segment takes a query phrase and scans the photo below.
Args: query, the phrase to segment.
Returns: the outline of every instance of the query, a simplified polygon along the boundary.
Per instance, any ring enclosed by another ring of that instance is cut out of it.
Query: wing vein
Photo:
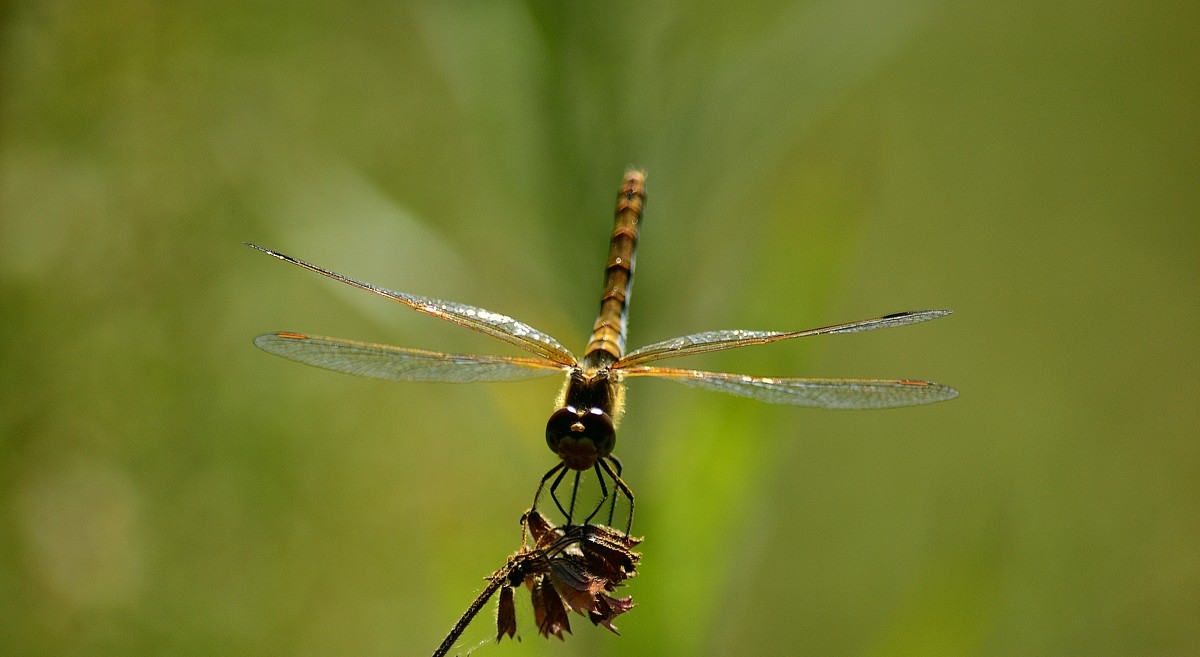
[[[286,262],[312,271],[341,282],[376,294],[400,303],[418,311],[488,335],[564,366],[573,366],[576,362],[575,356],[553,337],[511,317],[471,305],[394,291],[356,280],[281,253],[247,242],[247,245]]]
[[[396,381],[411,381],[464,383],[482,381],[517,381],[548,376],[569,369],[548,359],[470,354],[450,354],[341,339],[292,333],[276,333],[257,336],[255,345],[268,352],[291,360],[326,369],[361,376]]]
[[[787,378],[763,377],[685,369],[654,367],[634,367],[621,369],[623,376],[646,376],[666,379],[690,386],[754,399],[768,403],[835,409],[877,409],[929,404],[958,397],[957,390],[937,383],[913,380]]]
[[[649,345],[629,353],[615,364],[615,368],[628,368],[662,360],[752,345],[763,344],[784,340],[815,335],[861,332],[874,329],[895,327],[927,321],[951,314],[947,309],[896,313],[876,318],[806,330],[788,332],[741,330],[719,330],[681,336]]]

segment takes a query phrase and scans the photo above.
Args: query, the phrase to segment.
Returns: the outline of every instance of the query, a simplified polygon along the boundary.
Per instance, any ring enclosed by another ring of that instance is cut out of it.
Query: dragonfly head
[[[554,412],[547,423],[546,434],[547,444],[552,451],[558,454],[568,468],[579,471],[585,471],[593,467],[596,461],[611,454],[615,446],[616,437],[612,418],[600,408],[596,407],[581,409],[568,405]]]

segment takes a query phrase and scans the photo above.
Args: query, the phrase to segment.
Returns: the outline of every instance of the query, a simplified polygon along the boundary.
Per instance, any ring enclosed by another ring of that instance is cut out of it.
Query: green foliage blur
[[[992,3],[875,0],[724,3],[113,1],[10,0],[0,11],[0,653],[30,656],[427,655],[519,541],[518,519],[554,458],[542,440],[556,381],[456,386],[385,383],[304,367],[255,350],[254,335],[288,329],[439,350],[516,354],[501,344],[276,261],[241,244],[249,240],[392,289],[472,303],[522,319],[580,350],[595,315],[615,193],[626,165],[647,170],[649,198],[632,301],[630,347],[711,328],[801,329],[907,310],[949,307],[955,315],[921,326],[749,348],[678,364],[766,375],[934,379],[963,391],[952,403],[893,411],[833,412],[769,406],[653,381],[632,381],[617,450],[639,503],[634,532],[645,536],[641,572],[623,591],[639,602],[614,636],[576,616],[566,644],[537,637],[524,594],[517,603],[523,641],[493,646],[490,605],[456,649],[480,655],[1200,655],[1200,183],[1200,11],[1196,2]]]

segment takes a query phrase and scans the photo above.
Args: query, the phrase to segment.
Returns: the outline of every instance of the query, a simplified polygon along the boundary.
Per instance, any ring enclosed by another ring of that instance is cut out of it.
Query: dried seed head
[[[532,587],[532,597],[535,620],[539,633],[546,637],[553,635],[564,641],[563,631],[570,633],[569,618],[567,614],[567,607],[553,585],[545,577],[539,577]]]
[[[550,545],[563,536],[563,532],[552,524],[545,516],[535,509],[530,509],[522,518],[522,522],[533,537],[535,549]]]
[[[529,510],[522,519],[534,542],[533,548],[525,548],[511,559],[509,572],[505,573],[505,590],[515,587],[523,580],[531,594],[536,624],[541,635],[563,637],[563,632],[570,632],[568,611],[574,611],[616,633],[612,621],[615,617],[632,609],[634,605],[631,598],[615,598],[607,595],[626,579],[635,575],[640,554],[631,550],[642,541],[604,525],[570,525],[559,528],[537,510]],[[500,625],[501,619],[508,623],[507,610],[498,613],[498,636],[508,631],[508,625]],[[501,605],[508,604],[502,596]]]
[[[497,641],[499,641],[506,635],[511,638],[515,636],[516,632],[516,620],[513,589],[507,586],[501,587],[499,601],[497,609]]]
[[[607,590],[611,590],[625,579],[636,575],[636,566],[640,558],[640,554],[630,549],[640,543],[642,539],[630,537],[615,531],[608,527],[599,525],[579,528],[583,536],[578,545],[589,572],[608,581]]]
[[[619,599],[613,598],[605,594],[600,594],[597,598],[597,610],[589,613],[589,617],[593,624],[603,625],[607,629],[619,635],[618,631],[611,623],[612,619],[636,606],[631,597]]]

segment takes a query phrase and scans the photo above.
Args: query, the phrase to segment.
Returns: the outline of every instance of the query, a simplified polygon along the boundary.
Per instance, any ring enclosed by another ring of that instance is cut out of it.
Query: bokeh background
[[[955,402],[884,412],[826,412],[764,405],[653,381],[633,381],[618,450],[639,503],[635,532],[646,535],[642,572],[627,589],[639,603],[615,637],[579,618],[566,644],[537,637],[521,600],[522,642],[491,646],[490,606],[457,647],[481,655],[1200,655],[1200,119],[1200,6],[1194,2],[982,3],[876,0],[720,3],[120,1],[9,1],[0,9],[0,643],[10,655],[427,655],[519,539],[517,519],[553,457],[541,437],[556,381],[466,386],[390,384],[303,367],[256,351],[250,339],[263,331],[296,330],[436,349],[515,353],[501,344],[273,260],[240,244],[251,240],[390,288],[476,304],[521,318],[580,349],[595,313],[615,192],[627,164],[649,171],[649,198],[631,314],[631,346],[714,328],[799,329],[912,309],[950,307],[955,315],[922,326],[751,348],[679,364],[760,374],[929,378],[961,389]]]

